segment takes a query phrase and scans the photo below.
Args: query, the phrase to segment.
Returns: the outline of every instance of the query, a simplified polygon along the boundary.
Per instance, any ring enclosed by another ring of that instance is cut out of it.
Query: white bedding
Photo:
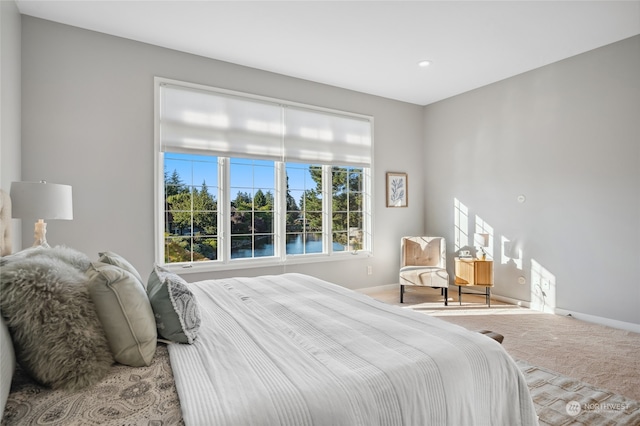
[[[474,425],[536,425],[536,415],[525,380],[514,362],[498,343],[485,336],[429,316],[376,301],[369,297],[305,275],[286,274],[275,276],[212,280],[189,284],[199,303],[202,319],[199,336],[193,345],[170,345],[169,353],[186,425]]]

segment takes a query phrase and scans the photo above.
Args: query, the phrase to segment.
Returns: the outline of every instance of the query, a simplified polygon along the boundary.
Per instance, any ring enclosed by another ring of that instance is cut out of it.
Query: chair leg
[[[458,291],[459,301],[460,307],[462,303],[461,304],[461,299],[462,295],[461,288],[462,287],[458,286]]]
[[[400,303],[404,303],[403,302],[404,286],[405,285],[400,285]]]
[[[444,295],[444,305],[447,306],[448,306],[448,288],[444,287],[442,291],[443,291]]]

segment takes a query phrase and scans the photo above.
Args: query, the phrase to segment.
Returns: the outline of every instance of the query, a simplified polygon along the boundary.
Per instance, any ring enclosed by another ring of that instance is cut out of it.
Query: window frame
[[[332,245],[333,234],[332,223],[332,204],[333,200],[332,187],[332,169],[337,164],[322,164],[323,176],[322,206],[323,226],[322,235],[324,248],[322,253],[286,254],[286,167],[287,161],[274,161],[275,176],[274,225],[274,256],[243,258],[231,258],[230,205],[233,196],[230,192],[230,158],[253,158],[235,155],[229,158],[212,150],[211,155],[218,157],[218,248],[218,259],[206,261],[165,263],[165,223],[164,154],[160,136],[160,87],[163,82],[175,83],[200,88],[204,86],[156,77],[154,83],[154,187],[154,244],[155,262],[171,270],[187,273],[280,266],[299,264],[356,259],[373,256],[373,143],[373,117],[289,102],[221,89],[214,89],[220,92],[275,102],[337,114],[365,118],[370,121],[371,131],[371,161],[369,167],[357,165],[344,165],[339,167],[362,168],[362,227],[363,240],[362,249],[351,251],[334,251]]]

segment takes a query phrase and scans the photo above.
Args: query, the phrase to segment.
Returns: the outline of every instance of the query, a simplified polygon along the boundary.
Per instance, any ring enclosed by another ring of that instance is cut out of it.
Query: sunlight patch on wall
[[[531,259],[531,307],[529,308],[544,312],[555,313],[556,303],[556,280],[555,275],[550,272],[534,259]]]
[[[510,240],[504,236],[501,236],[501,264],[505,265],[511,263],[519,270],[523,270],[523,254],[521,248],[517,247],[516,243]]]
[[[470,245],[469,232],[469,220],[468,213],[469,215],[468,207],[462,203],[456,198],[454,198],[454,236],[455,240],[454,249],[456,252]]]
[[[494,259],[494,231],[493,227],[483,220],[480,216],[476,215],[475,218],[475,234],[488,234],[488,245],[484,249],[489,259]]]

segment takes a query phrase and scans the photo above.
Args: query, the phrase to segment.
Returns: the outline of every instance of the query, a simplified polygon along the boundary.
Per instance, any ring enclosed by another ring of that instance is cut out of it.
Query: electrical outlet
[[[372,275],[372,267],[373,266],[369,265],[367,267],[367,275]]]

